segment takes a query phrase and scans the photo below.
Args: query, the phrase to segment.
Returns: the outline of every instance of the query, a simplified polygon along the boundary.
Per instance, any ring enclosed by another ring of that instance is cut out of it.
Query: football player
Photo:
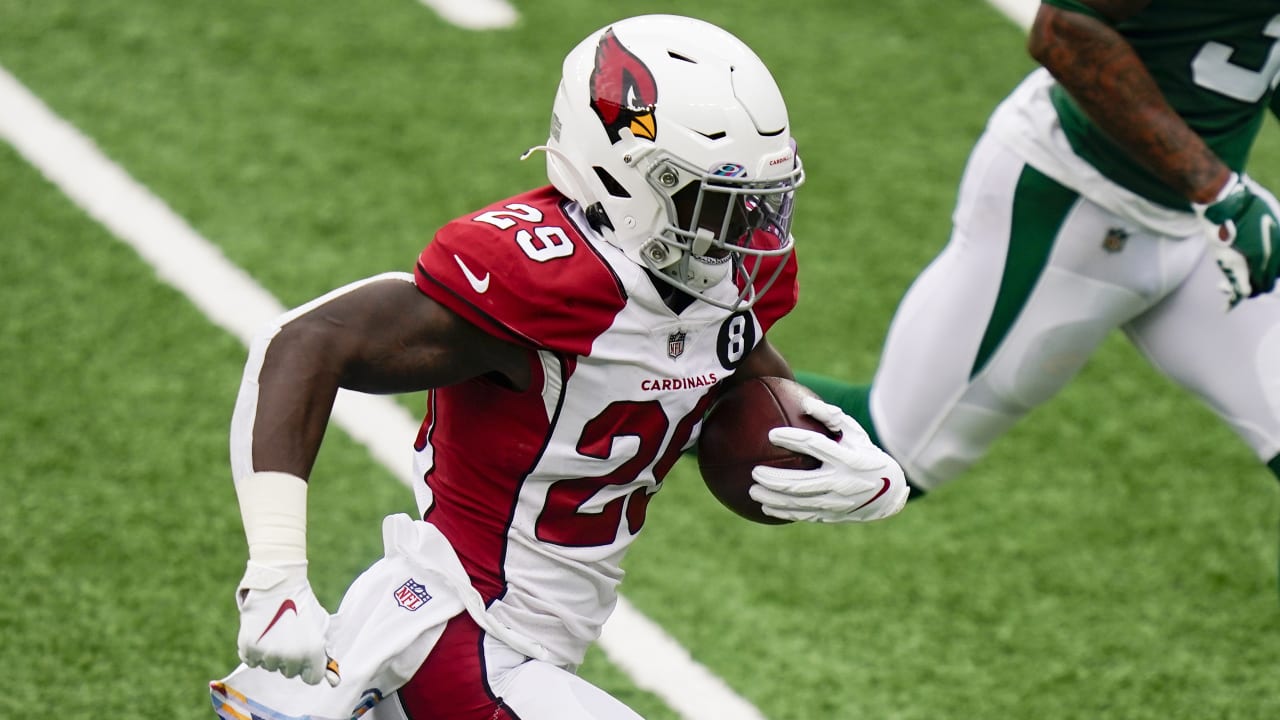
[[[1276,475],[1280,475],[1280,298],[1273,293],[1280,257],[1276,198],[1244,173],[1249,153],[1280,79],[1280,0],[1223,3],[1206,0],[1044,0],[1030,30],[1028,51],[1041,64],[995,110],[969,158],[958,193],[951,241],[912,284],[894,317],[870,388],[800,372],[800,379],[854,415],[904,467],[915,490],[928,492],[962,473],[1020,418],[1062,389],[1110,332],[1119,327],[1149,361],[1215,411]]]
[[[233,474],[250,551],[238,592],[240,670],[211,686],[220,716],[432,718],[459,720],[637,718],[633,710],[573,674],[615,605],[622,557],[645,523],[648,503],[683,450],[695,442],[700,420],[719,389],[746,376],[793,374],[764,336],[798,299],[791,224],[794,192],[804,179],[782,97],[767,68],[747,46],[720,28],[682,16],[643,16],[617,22],[586,37],[566,58],[545,147],[549,185],[504,199],[447,223],[420,254],[414,273],[390,273],[346,285],[285,315],[258,337],[250,349],[231,429]],[[415,450],[419,520],[397,515],[384,522],[385,557],[357,579],[330,618],[307,583],[305,506],[309,476],[339,387],[375,394],[430,390]],[[825,461],[812,477],[762,494],[766,511],[780,518],[836,522],[875,520],[898,512],[908,493],[900,468],[838,409],[815,401],[811,413],[844,434],[839,442],[813,432],[784,444]]]

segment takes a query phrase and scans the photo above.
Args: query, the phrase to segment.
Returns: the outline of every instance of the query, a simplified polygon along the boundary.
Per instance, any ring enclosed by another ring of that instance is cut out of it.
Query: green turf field
[[[519,164],[518,154],[544,139],[561,56],[586,33],[620,16],[660,10],[702,16],[744,37],[773,69],[787,99],[810,179],[799,197],[797,228],[803,287],[801,305],[771,336],[796,367],[869,379],[892,311],[911,278],[944,243],[961,166],[990,109],[1031,66],[1018,28],[981,0],[815,0],[783,6],[758,0],[610,3],[575,0],[514,0],[523,18],[515,29],[480,33],[453,28],[413,0],[201,0],[0,0],[0,63],[289,306],[376,271],[408,270],[435,227],[453,216],[542,182],[542,160]],[[1280,596],[1277,592],[1277,482],[1214,417],[1154,372],[1117,335],[1063,394],[1019,426],[966,477],[884,523],[858,527],[752,526],[719,508],[684,460],[652,505],[645,536],[628,557],[624,595],[769,719],[1258,719],[1280,716]],[[245,350],[4,144],[0,146],[0,578],[0,717],[212,718],[205,685],[236,663],[234,590],[245,548],[227,464],[227,429]],[[329,433],[310,492],[312,581],[331,609],[350,579],[380,553],[379,517],[414,507],[411,494],[354,442],[338,431]],[[594,650],[581,672],[653,720],[675,720],[678,715]],[[1280,131],[1268,120],[1251,173],[1280,188]]]

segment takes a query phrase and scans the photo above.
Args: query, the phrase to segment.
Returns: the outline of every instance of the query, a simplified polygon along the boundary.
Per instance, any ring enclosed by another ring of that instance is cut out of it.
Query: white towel
[[[400,513],[383,519],[384,556],[352,582],[329,626],[329,652],[340,664],[341,682],[336,688],[323,682],[314,686],[278,673],[241,665],[223,680],[209,683],[214,709],[224,720],[249,720],[254,716],[268,720],[345,720],[362,715],[384,698],[397,690],[413,676],[440,637],[447,622],[465,609],[483,629],[529,657],[545,659],[548,653],[540,645],[498,622],[485,612],[483,600],[471,584],[452,547],[435,526]]]

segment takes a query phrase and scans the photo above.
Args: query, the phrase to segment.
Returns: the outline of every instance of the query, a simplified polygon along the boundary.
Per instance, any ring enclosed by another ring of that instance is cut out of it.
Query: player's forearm
[[[307,479],[312,469],[336,394],[336,375],[323,369],[324,348],[318,338],[308,339],[308,333],[287,330],[292,326],[283,319],[257,335],[251,345],[231,425],[231,455],[233,476],[251,563],[277,568],[306,566],[306,515]]]
[[[238,480],[254,472],[269,471],[285,472],[306,479],[310,474],[326,429],[338,387],[338,375],[318,362],[326,356],[326,349],[317,337],[308,339],[306,333],[277,330],[259,335],[251,349],[232,421],[231,446],[233,475]]]
[[[1053,74],[1091,119],[1136,159],[1191,202],[1211,202],[1228,179],[1230,170],[1173,110],[1134,50],[1118,32],[1101,20],[1079,13],[1042,5],[1032,29],[1028,45],[1030,54]]]
[[[780,377],[790,380],[794,380],[794,373],[781,353],[765,338],[749,353],[730,380],[731,385],[755,377]]]

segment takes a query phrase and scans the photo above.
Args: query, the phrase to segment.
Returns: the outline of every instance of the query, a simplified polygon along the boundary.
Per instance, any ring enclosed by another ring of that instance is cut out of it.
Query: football
[[[752,468],[758,465],[812,470],[821,464],[817,459],[776,446],[768,438],[769,431],[775,427],[792,426],[816,431],[838,439],[837,435],[801,410],[801,397],[816,395],[808,388],[794,381],[778,377],[755,377],[747,380],[725,392],[704,418],[697,446],[698,465],[705,483],[713,496],[734,513],[760,524],[783,524],[790,522],[766,515],[748,493],[753,481],[751,475]]]

